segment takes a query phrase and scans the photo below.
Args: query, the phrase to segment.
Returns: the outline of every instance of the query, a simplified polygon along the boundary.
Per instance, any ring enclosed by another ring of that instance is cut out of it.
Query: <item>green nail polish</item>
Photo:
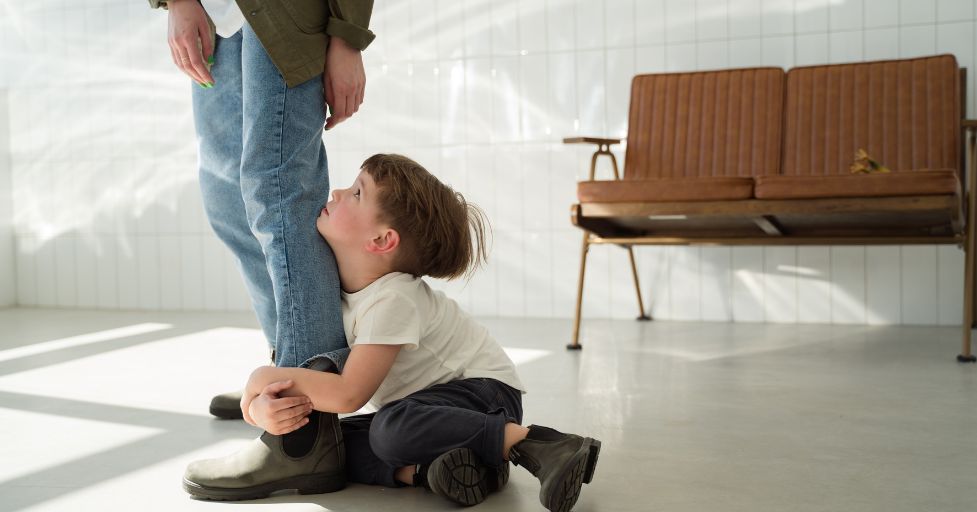
[[[214,59],[213,55],[212,55],[208,57],[207,62],[207,63],[212,65],[214,63]]]

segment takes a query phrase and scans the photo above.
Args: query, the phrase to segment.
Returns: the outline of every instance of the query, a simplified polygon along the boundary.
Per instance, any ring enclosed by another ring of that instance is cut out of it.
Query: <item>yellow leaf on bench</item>
[[[851,173],[856,174],[883,173],[891,172],[889,168],[872,159],[865,150],[860,148],[856,153],[855,160],[850,167]]]

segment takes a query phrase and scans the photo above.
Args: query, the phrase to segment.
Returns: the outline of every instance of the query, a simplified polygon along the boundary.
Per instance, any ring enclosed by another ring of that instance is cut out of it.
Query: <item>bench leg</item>
[[[627,248],[631,266],[634,283],[636,291],[639,309],[639,315],[636,320],[643,321],[651,320],[650,316],[646,315],[641,293],[638,275],[632,246],[628,246]]]
[[[962,341],[962,348],[961,353],[957,357],[958,362],[977,362],[977,357],[974,356],[971,349],[971,336],[974,317],[974,310],[973,306],[974,298],[975,256],[974,252],[973,237],[974,227],[971,223],[967,228],[967,236],[964,242],[965,258],[964,311]]]
[[[583,235],[580,269],[579,273],[576,306],[573,330],[572,338],[572,342],[567,345],[567,349],[574,350],[579,350],[583,348],[579,342],[579,335],[581,319],[583,291],[586,262],[589,246],[589,232],[585,231]]]
[[[970,348],[970,336],[974,321],[974,310],[973,306],[974,298],[974,254],[973,239],[969,235],[964,242],[964,251],[966,254],[964,261],[963,308],[963,346],[956,360],[962,363],[970,363],[977,362],[977,360]],[[967,231],[968,235],[973,234],[973,227],[968,226]]]
[[[975,205],[975,173],[977,166],[977,145],[974,132],[968,132],[967,145],[969,156],[966,178],[966,189],[964,193],[966,204],[965,234],[963,242],[965,254],[964,301],[962,348],[961,353],[957,357],[958,362],[977,362],[977,358],[973,354],[971,348],[971,337],[974,319],[975,239],[977,216],[977,205]]]

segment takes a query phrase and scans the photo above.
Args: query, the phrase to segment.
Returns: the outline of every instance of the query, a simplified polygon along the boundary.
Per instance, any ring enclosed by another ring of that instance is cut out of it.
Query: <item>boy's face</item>
[[[337,189],[332,192],[332,198],[320,212],[316,222],[317,229],[321,236],[327,240],[334,251],[339,250],[364,248],[374,238],[380,234],[383,226],[379,221],[380,208],[377,202],[377,187],[371,176],[362,169],[352,186],[346,189]]]

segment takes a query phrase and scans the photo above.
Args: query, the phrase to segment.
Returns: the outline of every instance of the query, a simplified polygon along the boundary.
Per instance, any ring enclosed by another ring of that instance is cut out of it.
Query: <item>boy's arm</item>
[[[339,413],[350,413],[360,409],[373,396],[392,366],[402,345],[358,344],[353,347],[341,375],[300,368],[284,368],[267,366],[259,367],[251,375],[245,389],[245,399],[259,395],[266,386],[274,382],[291,380],[294,384],[284,392],[281,396],[306,396],[311,399],[314,410]]]

